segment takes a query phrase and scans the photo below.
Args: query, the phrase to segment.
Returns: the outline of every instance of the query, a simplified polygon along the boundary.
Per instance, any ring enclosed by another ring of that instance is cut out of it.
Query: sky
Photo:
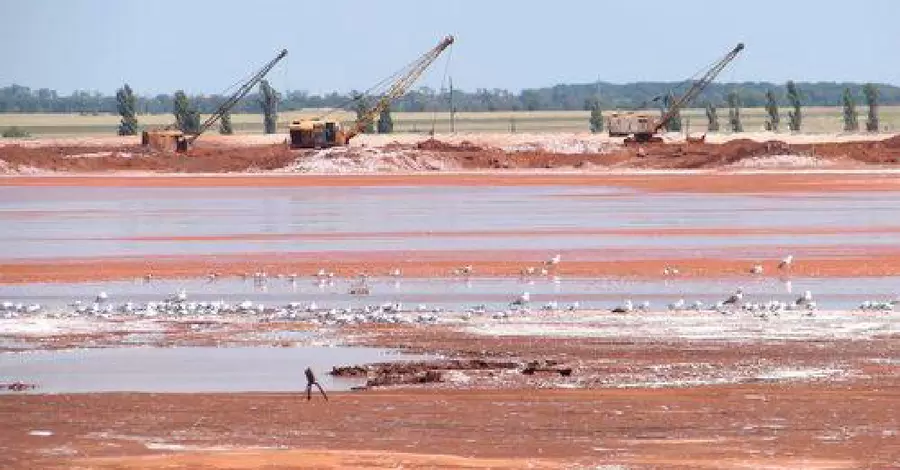
[[[457,89],[502,88],[514,91],[563,83],[658,81],[683,81],[741,42],[747,44],[744,53],[719,75],[718,81],[868,81],[900,85],[900,26],[900,0],[757,0],[741,2],[706,0],[633,1],[573,0],[554,2],[531,0],[347,0],[333,1],[151,0],[0,0],[0,44],[4,45],[0,70],[0,87],[15,83],[36,89],[46,87],[67,94],[75,90],[96,90],[109,95],[126,81],[142,96],[184,89],[191,94],[220,93],[270,60],[283,47],[290,53],[267,77],[276,89],[305,90],[313,94],[367,89],[433,47],[444,35],[453,34],[457,41],[417,84],[439,89],[449,74]]]

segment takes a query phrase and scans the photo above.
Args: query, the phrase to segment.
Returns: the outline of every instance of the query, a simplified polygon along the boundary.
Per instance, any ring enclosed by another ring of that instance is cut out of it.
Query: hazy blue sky
[[[367,88],[435,45],[444,34],[456,35],[449,68],[456,88],[507,88],[515,91],[563,82],[683,80],[743,40],[748,48],[720,77],[719,81],[873,81],[900,84],[900,0],[759,0],[739,2],[707,0],[629,1],[464,0],[440,2],[420,0],[265,1],[219,0],[0,0],[0,44],[4,44],[0,69],[0,86],[17,83],[35,88],[48,87],[66,93],[79,88],[109,93],[126,81],[142,95],[184,88],[191,93],[218,93],[274,56],[279,49],[288,48],[289,56],[269,76],[276,89],[303,89],[315,93]],[[440,88],[446,61],[446,52],[420,83]]]

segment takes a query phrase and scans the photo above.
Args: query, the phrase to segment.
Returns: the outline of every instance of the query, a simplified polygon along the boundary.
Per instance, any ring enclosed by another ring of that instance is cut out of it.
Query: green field
[[[588,132],[588,111],[537,111],[533,112],[485,112],[457,113],[455,123],[455,131],[463,132]],[[0,114],[0,130],[13,126],[23,128],[36,137],[88,136],[115,135],[119,117],[114,115],[85,116],[74,114]],[[405,113],[393,113],[395,132],[429,132],[433,127],[437,133],[447,133],[450,129],[448,113]],[[809,133],[838,133],[842,131],[842,110],[838,107],[804,107],[803,131]],[[233,127],[237,133],[262,133],[262,115],[237,114],[232,116]],[[741,111],[744,129],[749,132],[763,130],[766,112],[761,108],[746,108]],[[900,130],[900,106],[885,106],[880,109],[881,127],[892,133]],[[683,121],[694,133],[706,130],[706,119],[703,109],[690,109],[683,112]],[[287,112],[279,115],[279,129],[286,132],[288,121],[300,117],[321,117],[325,112],[318,109],[301,112]],[[141,126],[161,126],[173,123],[173,116],[166,115],[143,115],[138,117]],[[328,116],[350,123],[354,116],[347,112],[333,112]],[[719,109],[719,121],[724,131],[727,126],[728,109]],[[859,107],[861,128],[865,126],[865,107]],[[787,108],[782,110],[782,128],[787,128]]]

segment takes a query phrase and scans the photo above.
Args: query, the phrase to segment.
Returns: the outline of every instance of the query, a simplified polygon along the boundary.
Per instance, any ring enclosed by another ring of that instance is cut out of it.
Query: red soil
[[[702,143],[678,144],[653,144],[625,147],[607,154],[563,154],[537,151],[529,152],[505,152],[497,149],[483,148],[467,142],[457,145],[430,139],[406,148],[428,153],[430,157],[443,158],[456,167],[473,170],[508,168],[530,169],[563,168],[579,168],[588,164],[634,168],[679,169],[706,168],[720,168],[747,158],[783,154],[797,154],[812,155],[852,166],[869,164],[892,165],[900,163],[900,138],[895,137],[879,141],[870,141],[812,144],[789,144],[779,141],[762,142],[740,139],[721,144]],[[188,173],[212,173],[270,170],[287,166],[305,153],[289,150],[285,144],[254,146],[238,145],[229,147],[221,145],[201,146],[191,149],[187,155],[150,152],[138,146],[114,147],[79,147],[41,146],[25,147],[10,145],[0,147],[0,158],[13,168],[21,166],[67,172],[94,172],[131,170]],[[95,156],[99,152],[113,152],[111,156]],[[78,158],[82,154],[95,154],[87,158]]]
[[[296,273],[302,276],[310,276],[321,268],[333,271],[340,277],[352,277],[364,272],[373,275],[387,275],[393,268],[401,268],[407,277],[449,277],[455,269],[471,264],[477,277],[518,277],[525,266],[537,266],[548,257],[546,252],[466,252],[418,251],[414,252],[338,252],[334,253],[308,252],[241,255],[206,255],[10,260],[0,262],[0,283],[57,282],[134,279],[149,273],[158,278],[201,277],[211,272],[226,276],[235,276],[264,270],[271,275]],[[628,259],[623,252],[614,257],[566,260],[551,272],[564,276],[594,277],[613,276],[660,278],[666,265],[679,268],[678,278],[710,278],[736,276],[747,276],[753,261],[737,253],[725,254],[720,258],[656,257],[644,259]],[[847,253],[806,255],[795,263],[790,274],[798,276],[827,277],[900,276],[900,251],[865,247]],[[767,276],[783,275],[776,267],[778,260],[761,260]],[[602,252],[584,254],[583,256],[597,255]],[[641,250],[645,258],[649,250]]]
[[[371,465],[382,468],[509,468],[526,466],[531,458],[546,466],[617,464],[635,468],[890,468],[900,463],[900,447],[891,433],[899,426],[895,414],[887,413],[900,399],[894,382],[877,387],[859,384],[758,384],[680,389],[578,390],[474,390],[452,391],[419,390],[332,394],[332,401],[307,401],[296,394],[103,394],[0,397],[0,412],[5,418],[0,434],[0,464],[7,469],[56,468],[130,469],[135,468],[355,468]],[[232,452],[148,450],[142,442],[208,447],[234,446]],[[54,431],[48,438],[27,435],[33,429]],[[322,456],[322,448],[346,452],[343,457]],[[252,449],[252,445],[281,448],[268,450]]]

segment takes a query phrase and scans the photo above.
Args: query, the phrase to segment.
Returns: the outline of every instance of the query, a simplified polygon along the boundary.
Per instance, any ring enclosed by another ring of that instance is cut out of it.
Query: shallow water
[[[376,278],[369,283],[371,294],[366,296],[349,295],[350,280],[338,280],[332,285],[318,286],[310,278],[291,283],[285,280],[271,280],[263,286],[237,279],[222,279],[212,283],[202,280],[166,280],[149,283],[130,281],[80,283],[45,283],[0,285],[0,301],[29,304],[37,302],[49,310],[64,309],[76,299],[90,305],[97,293],[106,292],[113,303],[159,301],[183,288],[187,293],[189,301],[223,301],[234,305],[248,299],[272,307],[283,306],[291,302],[308,303],[315,302],[319,308],[349,308],[367,305],[401,302],[410,310],[421,304],[456,311],[482,303],[490,309],[504,309],[519,293],[530,292],[535,307],[552,300],[561,304],[578,301],[582,308],[606,309],[619,304],[628,297],[636,302],[647,300],[657,308],[665,308],[666,304],[683,297],[687,302],[699,300],[709,304],[722,300],[738,287],[743,287],[748,301],[764,301],[771,300],[792,301],[806,290],[812,291],[820,309],[856,308],[863,300],[889,300],[900,296],[900,277],[862,278],[795,278],[788,283],[773,279],[746,276],[737,278],[694,280],[654,280],[611,278],[564,278],[556,282],[542,278],[529,282],[517,279],[499,278],[447,279],[392,279]]]
[[[365,379],[336,379],[325,373],[334,366],[415,359],[423,356],[401,355],[387,349],[350,347],[182,347],[166,348],[144,347],[125,347],[119,348],[16,352],[0,353],[0,382],[20,381],[39,385],[32,393],[152,392],[162,393],[227,392],[265,391],[270,392],[305,391],[304,368],[311,367],[325,390],[346,390],[365,383]]]
[[[897,225],[900,192],[731,195],[645,193],[626,189],[553,186],[531,187],[429,187],[163,188],[19,187],[0,187],[0,259],[96,256],[240,253],[245,254],[288,251],[338,255],[347,251],[479,250],[487,257],[502,257],[504,250],[521,249],[566,253],[565,260],[738,255],[754,259],[777,259],[788,250],[802,257],[806,250],[821,256],[838,255],[853,247],[868,246],[891,247],[900,245],[900,233],[668,235],[577,235],[561,233],[530,235],[532,231],[580,229],[669,229],[711,227],[740,228],[864,228]],[[822,308],[847,308],[867,299],[894,298],[900,289],[898,278],[794,279],[790,291],[777,281],[747,278],[694,281],[643,281],[623,279],[563,279],[559,284],[542,279],[529,284],[513,279],[474,279],[470,283],[445,279],[375,280],[371,297],[350,297],[346,280],[320,289],[307,278],[292,284],[272,279],[263,291],[249,283],[228,278],[212,284],[199,280],[138,283],[132,281],[72,284],[0,285],[0,299],[59,307],[76,300],[90,301],[98,291],[108,291],[115,301],[152,302],[185,287],[193,300],[255,301],[273,305],[313,301],[325,308],[389,302],[420,303],[451,309],[481,304],[500,309],[522,290],[531,292],[535,301],[581,302],[583,307],[606,308],[626,298],[664,303],[681,298],[714,303],[741,284],[751,298],[791,300],[804,290],[812,290]],[[256,237],[283,234],[316,235],[311,238],[264,240]],[[234,237],[228,240],[172,240],[168,237]]]
[[[770,248],[773,252],[810,245],[898,244],[899,234],[852,234],[801,236],[770,235],[736,236],[611,236],[506,234],[462,237],[441,233],[434,236],[402,236],[402,232],[450,232],[514,230],[642,228],[660,229],[694,227],[863,227],[895,224],[900,193],[798,194],[733,195],[645,193],[616,188],[512,187],[218,188],[143,188],[21,187],[0,187],[0,258],[23,258],[167,254],[245,253],[289,251],[521,249],[574,250],[593,248],[670,248],[684,250],[746,245]],[[276,234],[344,234],[342,239],[247,240],[134,240],[143,237],[253,236]],[[373,232],[401,233],[396,236],[372,237]]]

